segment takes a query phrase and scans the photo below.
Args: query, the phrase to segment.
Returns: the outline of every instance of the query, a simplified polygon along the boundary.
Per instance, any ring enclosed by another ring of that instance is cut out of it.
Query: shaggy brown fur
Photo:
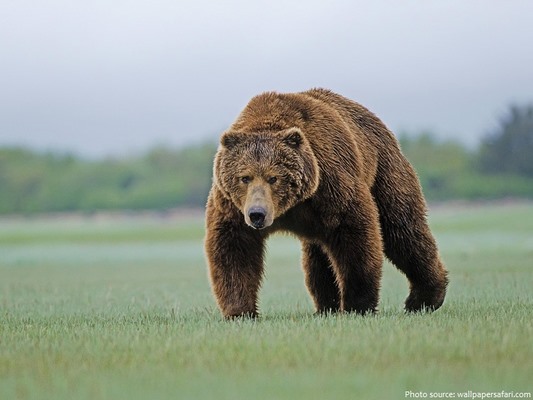
[[[213,292],[224,317],[257,316],[257,298],[263,274],[264,240],[274,231],[289,231],[301,239],[306,283],[318,312],[352,311],[363,314],[374,311],[378,303],[383,253],[406,275],[410,283],[410,293],[404,305],[408,311],[439,308],[444,300],[448,280],[446,270],[439,257],[435,241],[426,222],[426,207],[417,176],[401,152],[397,141],[381,121],[363,106],[327,90],[315,89],[306,92],[290,94],[264,93],[253,98],[228,130],[223,134],[214,164],[214,180],[207,204],[207,233],[205,245]]]

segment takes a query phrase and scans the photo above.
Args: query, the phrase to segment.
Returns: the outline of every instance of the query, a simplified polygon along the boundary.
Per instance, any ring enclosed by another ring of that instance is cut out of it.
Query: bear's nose
[[[253,226],[253,227],[258,229],[263,228],[266,214],[266,210],[261,207],[252,207],[249,211],[248,215]]]

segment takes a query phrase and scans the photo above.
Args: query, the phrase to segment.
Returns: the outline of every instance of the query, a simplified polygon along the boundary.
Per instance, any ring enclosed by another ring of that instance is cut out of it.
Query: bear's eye
[[[249,176],[244,176],[240,178],[241,182],[245,184],[247,184],[253,179]]]
[[[270,177],[270,179],[269,177],[267,181],[269,185],[270,183],[271,185],[277,182],[277,177]]]

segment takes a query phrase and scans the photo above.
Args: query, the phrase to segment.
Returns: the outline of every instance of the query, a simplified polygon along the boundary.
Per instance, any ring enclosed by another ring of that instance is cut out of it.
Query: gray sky
[[[179,145],[217,138],[252,96],[265,90],[298,91],[320,86],[332,89],[367,106],[386,122],[394,132],[431,130],[443,137],[459,139],[468,144],[475,144],[494,124],[510,102],[523,103],[533,101],[533,1],[495,0],[474,1],[460,0],[353,1],[281,0],[259,1],[183,1],[173,0],[127,1],[72,1],[0,0],[0,144],[19,144],[35,148],[65,150],[91,156],[138,152],[154,145]]]

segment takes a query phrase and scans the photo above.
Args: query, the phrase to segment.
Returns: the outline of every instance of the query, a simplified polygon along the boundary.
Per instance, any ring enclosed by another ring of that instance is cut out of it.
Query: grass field
[[[315,317],[299,265],[299,244],[294,238],[278,237],[270,239],[266,278],[261,294],[262,318],[255,320],[222,321],[210,293],[202,247],[203,225],[201,217],[192,215],[166,219],[162,216],[35,218],[0,218],[0,399],[404,399],[406,391],[425,392],[428,398],[438,392],[533,392],[533,204],[442,206],[431,208],[431,222],[452,280],[445,305],[434,314],[405,315],[401,307],[408,290],[406,279],[390,265],[385,265],[379,315],[364,317],[346,315]]]

